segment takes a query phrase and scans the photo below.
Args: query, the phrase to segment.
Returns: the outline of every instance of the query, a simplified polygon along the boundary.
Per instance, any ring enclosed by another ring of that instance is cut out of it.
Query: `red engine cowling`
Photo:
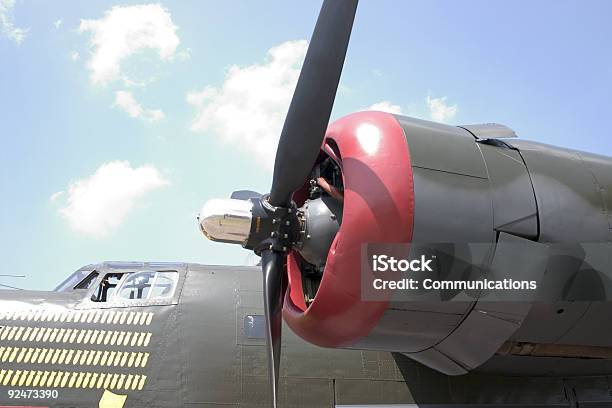
[[[378,242],[410,242],[413,232],[414,210],[413,178],[409,151],[403,129],[393,115],[380,112],[359,112],[335,121],[328,129],[322,149],[341,166],[344,184],[344,197],[343,222],[330,248],[322,279],[314,300],[306,307],[297,257],[293,252],[288,259],[288,289],[286,293],[283,315],[286,322],[296,333],[309,342],[326,347],[342,347],[351,345],[369,333],[388,308],[389,301],[364,301],[361,296],[362,278],[360,274],[362,244]]]

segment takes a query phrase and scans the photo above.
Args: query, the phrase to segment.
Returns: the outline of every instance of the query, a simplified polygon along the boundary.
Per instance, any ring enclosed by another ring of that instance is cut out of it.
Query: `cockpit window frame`
[[[125,275],[118,285],[116,290],[111,297],[116,297],[119,301],[123,300],[127,300],[131,302],[141,300],[169,299],[173,297],[178,285],[178,282],[180,277],[178,271],[164,271],[144,270]],[[142,275],[154,273],[153,281],[148,291],[146,299],[128,299],[124,297],[120,294],[123,289],[126,289],[125,284],[132,278]],[[173,285],[172,289],[172,293],[168,296],[161,296],[150,298],[161,274],[176,274],[176,278],[172,278]]]
[[[124,270],[108,269],[99,270],[100,276],[98,276],[97,281],[88,291],[86,295],[77,307],[77,309],[90,309],[94,308],[98,309],[121,308],[143,307],[154,306],[177,305],[183,288],[187,273],[186,269],[150,269],[146,268],[137,270],[129,269]],[[118,296],[113,293],[107,301],[94,301],[90,298],[98,289],[99,285],[107,274],[112,274],[123,273],[124,275],[117,285],[117,289],[121,287],[128,277],[141,272],[174,272],[178,273],[178,277],[172,297],[147,299],[124,299]]]
[[[105,271],[107,272],[100,274],[98,281],[91,287],[92,291],[90,292],[91,296],[89,297],[92,302],[99,303],[105,303],[109,301],[112,297],[117,287],[119,287],[129,274],[124,272]],[[114,275],[120,275],[117,282],[108,286],[110,287],[106,289],[106,293],[111,287],[114,290],[109,294],[105,294],[105,296],[110,296],[110,299],[102,300],[97,299],[102,289],[101,286],[104,281]]]
[[[79,291],[88,290],[97,285],[100,277],[100,273],[96,270],[94,269],[80,281],[75,285],[74,286],[72,290]],[[86,287],[81,287],[86,281],[89,281],[89,285]]]
[[[94,272],[98,272],[96,268],[90,267],[86,267],[79,269],[71,274],[53,289],[56,292],[69,292],[82,289],[75,289]],[[73,279],[76,283],[72,283]],[[77,280],[74,278],[81,278]]]

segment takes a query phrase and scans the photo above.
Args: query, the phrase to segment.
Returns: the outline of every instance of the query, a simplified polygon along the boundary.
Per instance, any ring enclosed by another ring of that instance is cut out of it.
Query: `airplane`
[[[357,0],[324,0],[279,140],[270,194],[238,189],[227,199],[214,199],[205,204],[198,218],[200,231],[211,240],[241,245],[261,256],[261,267],[207,266],[194,264],[109,262],[82,268],[51,292],[4,291],[0,300],[0,404],[7,406],[69,407],[156,407],[411,407],[422,408],[503,407],[612,407],[612,328],[608,321],[612,308],[609,298],[612,250],[612,158],[519,139],[510,128],[496,124],[450,126],[382,112],[358,112],[328,124],[357,8]],[[377,277],[362,261],[381,242],[429,254],[438,266],[439,281],[527,280],[538,284],[536,295],[518,298],[501,296],[497,291],[433,290],[408,299],[389,289],[370,299],[364,291]]]

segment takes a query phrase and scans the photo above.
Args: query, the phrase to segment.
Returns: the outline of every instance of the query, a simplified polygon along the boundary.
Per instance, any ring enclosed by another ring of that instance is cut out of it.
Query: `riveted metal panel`
[[[492,204],[489,189],[489,183],[486,179],[429,169],[415,168],[413,172],[414,176],[414,197],[415,202],[413,242],[428,243],[448,242],[455,243],[480,243],[493,242],[494,238]]]
[[[405,133],[410,152],[412,166],[483,178],[487,177],[486,169],[482,157],[476,145],[474,137],[470,132],[461,128],[403,116],[396,116]]]
[[[609,237],[609,241],[612,242],[612,158],[600,155],[581,152],[578,152],[579,156],[585,166],[589,168],[594,176],[595,188],[599,190],[604,204],[604,211],[607,216],[609,229],[611,230]]]
[[[508,356],[495,355],[488,361],[477,369],[476,371],[484,373],[497,373],[512,376],[535,376],[558,377],[588,376],[607,375],[612,371],[612,360],[598,359],[557,357],[523,356],[508,355]]]
[[[235,288],[239,286],[236,277],[237,272],[227,267],[202,267],[200,268],[190,268],[179,305],[181,324],[180,334],[184,342],[182,349],[185,364],[186,402],[209,403],[233,403],[240,401],[242,376],[241,371],[241,357],[236,338],[236,315],[237,295]]]
[[[493,204],[493,225],[496,230],[528,238],[537,238],[538,231],[537,208],[533,189],[530,178],[522,158],[518,152],[503,145],[493,145],[481,143],[479,145],[484,157],[488,172]]]
[[[489,183],[481,154],[473,137],[469,135],[458,144],[465,147],[459,149],[459,154],[465,154],[464,160],[455,159],[455,163],[481,163],[484,170],[484,177],[452,172],[430,168],[413,167],[414,187],[414,200],[415,204],[413,242],[426,244],[437,243],[451,243],[455,245],[466,243],[482,243],[470,258],[473,265],[485,265],[490,255],[490,251],[495,239],[495,232],[493,228],[493,214]],[[358,348],[404,352],[417,352],[432,346],[447,336],[460,323],[471,306],[473,302],[448,302],[426,305],[418,305],[414,302],[393,301],[375,327],[352,347]],[[437,137],[445,138],[446,134],[437,134]],[[411,147],[411,157],[417,157]],[[431,155],[432,163],[439,163]],[[456,143],[452,138],[446,144]],[[431,164],[431,167],[443,167],[440,161],[440,166]],[[462,173],[479,173],[471,170]],[[456,139],[464,136],[455,134]],[[410,136],[406,136],[410,145]]]
[[[535,408],[540,407],[568,407],[564,391],[563,378],[529,377],[519,377],[490,374],[484,374],[473,372],[464,375],[450,376],[443,374],[425,366],[403,355],[395,353],[394,357],[418,407],[450,407],[464,408],[476,406],[481,407]]]
[[[412,305],[413,302],[404,302],[404,305],[394,305],[387,309],[375,328],[365,337],[351,347],[359,349],[381,350],[403,352],[417,352],[432,346],[452,332],[463,319],[464,313],[470,306],[470,302],[438,302],[434,307],[454,309],[459,305],[463,310],[457,313],[432,312],[428,310],[419,310],[411,309],[417,305]]]
[[[466,374],[468,370],[453,359],[433,347],[416,353],[406,353],[405,355],[418,362],[443,374],[453,376]]]
[[[590,346],[595,346],[612,347],[612,325],[610,325],[610,316],[612,316],[612,303],[608,302],[592,302],[582,317],[564,336],[560,338],[559,343],[564,344],[572,344]]]
[[[585,162],[584,154],[571,150],[559,148],[534,142],[518,140],[511,143],[518,148],[527,166],[534,187],[538,208],[540,224],[540,234],[539,241],[544,242],[606,242],[609,238],[609,220],[606,213],[606,206],[602,197],[602,193],[589,167]]]
[[[388,404],[393,404],[394,408],[402,405],[396,405],[400,400],[402,404],[412,403],[414,402],[409,389],[404,381],[373,381],[354,379],[342,379],[335,381],[335,398],[336,406],[350,405],[359,406],[374,405],[378,407]]]
[[[475,368],[487,361],[520,326],[531,308],[531,301],[516,301],[510,298],[506,301],[496,301],[493,295],[480,299],[466,318],[452,334],[435,346],[436,350],[470,370]],[[491,267],[491,275],[498,279],[511,276],[515,279],[533,281],[540,283],[546,268],[548,250],[547,246],[527,239],[501,233],[496,248]]]
[[[512,337],[513,340],[522,342],[545,343],[553,343],[557,341],[579,320],[588,308],[588,302],[556,302],[552,303],[538,303],[534,304],[529,314],[521,326]],[[546,325],[541,323],[546,321]]]

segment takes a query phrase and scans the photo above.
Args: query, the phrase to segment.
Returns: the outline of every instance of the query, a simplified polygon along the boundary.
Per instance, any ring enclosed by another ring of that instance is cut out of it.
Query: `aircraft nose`
[[[205,203],[198,217],[199,226],[201,231],[208,239],[219,242],[231,243],[235,243],[243,245],[247,242],[251,231],[252,211],[253,204],[250,200],[228,199],[211,199]]]

